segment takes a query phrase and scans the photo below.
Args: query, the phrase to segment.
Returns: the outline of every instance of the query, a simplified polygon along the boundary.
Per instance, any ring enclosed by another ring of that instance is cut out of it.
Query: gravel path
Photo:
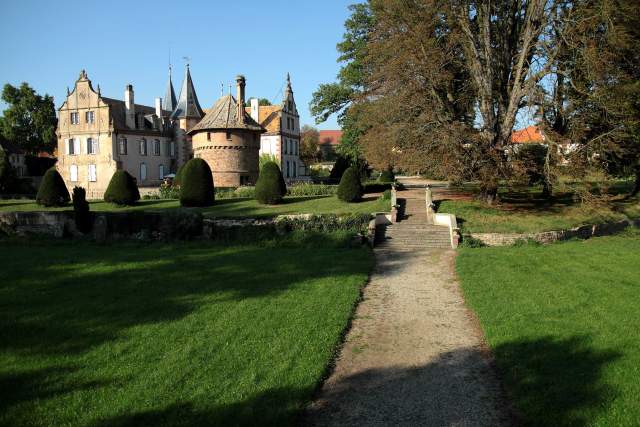
[[[328,426],[348,425],[369,426],[403,425],[430,426],[496,426],[509,424],[508,412],[505,407],[500,386],[483,351],[483,340],[463,301],[454,271],[455,250],[428,249],[420,252],[399,252],[376,250],[376,268],[364,292],[364,298],[357,309],[353,323],[333,372],[324,385],[317,400],[310,405],[302,421],[303,425]]]

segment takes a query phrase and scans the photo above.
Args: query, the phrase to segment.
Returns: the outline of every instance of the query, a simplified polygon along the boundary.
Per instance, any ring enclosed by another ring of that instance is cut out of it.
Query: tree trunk
[[[542,198],[549,199],[552,197],[552,190],[553,190],[551,182],[549,180],[545,179],[543,182]]]

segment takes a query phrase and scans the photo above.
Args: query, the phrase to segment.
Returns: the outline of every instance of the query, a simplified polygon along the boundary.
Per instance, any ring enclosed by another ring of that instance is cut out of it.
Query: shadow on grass
[[[496,364],[512,400],[522,418],[525,425],[583,426],[592,424],[595,417],[607,409],[608,404],[616,398],[617,393],[613,385],[603,383],[601,377],[605,367],[622,356],[618,351],[593,349],[588,336],[576,336],[565,339],[556,339],[549,337],[532,340],[523,340],[499,345],[494,350]]]
[[[252,246],[225,246],[203,242],[169,245],[115,244],[111,245],[59,242],[0,242],[0,258],[14,260],[0,271],[0,311],[2,315],[0,326],[0,351],[12,351],[21,354],[75,354],[118,337],[123,330],[136,325],[169,321],[184,317],[204,303],[211,303],[264,297],[280,293],[309,279],[354,274],[354,264],[350,261],[345,248],[335,248],[336,243],[316,236],[314,242],[285,242],[271,248]],[[304,256],[298,256],[305,246],[310,247]],[[334,259],[342,253],[341,263]]]

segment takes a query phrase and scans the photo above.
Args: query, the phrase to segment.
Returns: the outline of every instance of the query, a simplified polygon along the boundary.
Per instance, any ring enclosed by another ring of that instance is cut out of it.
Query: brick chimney
[[[246,78],[242,75],[238,75],[236,78],[237,88],[237,117],[238,121],[244,121],[244,114],[245,92]]]

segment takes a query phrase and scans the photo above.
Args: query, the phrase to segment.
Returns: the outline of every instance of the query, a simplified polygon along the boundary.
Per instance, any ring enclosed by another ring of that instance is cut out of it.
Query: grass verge
[[[318,214],[325,214],[332,213],[337,214],[381,212],[390,210],[390,202],[374,196],[365,196],[363,201],[358,203],[348,203],[341,201],[334,196],[317,196],[313,197],[286,197],[283,203],[278,205],[262,205],[252,199],[229,199],[217,200],[213,206],[205,208],[198,208],[205,216],[218,217],[270,217],[280,215],[309,213]],[[179,200],[159,199],[161,200],[141,200],[135,206],[127,207],[120,207],[101,201],[90,201],[90,210],[95,211],[112,211],[116,212],[129,211],[158,211],[176,209],[180,207]],[[57,208],[45,208],[36,204],[33,200],[0,200],[0,211],[38,211],[61,210],[73,210],[72,206]]]
[[[640,313],[637,309],[638,293],[640,289],[640,234],[636,231],[617,236],[539,246],[531,245],[460,250],[457,267],[467,304],[476,312],[506,387],[525,425],[573,425],[606,426],[634,425],[640,417],[640,338],[637,332],[640,325]]]
[[[373,263],[370,251],[364,248],[346,248],[323,235],[309,240],[296,233],[289,239],[249,245],[225,246],[207,243],[97,245],[83,242],[46,241],[30,242],[0,241],[0,259],[12,259],[0,271],[0,425],[71,425],[84,426],[129,425],[290,425],[321,380]]]

